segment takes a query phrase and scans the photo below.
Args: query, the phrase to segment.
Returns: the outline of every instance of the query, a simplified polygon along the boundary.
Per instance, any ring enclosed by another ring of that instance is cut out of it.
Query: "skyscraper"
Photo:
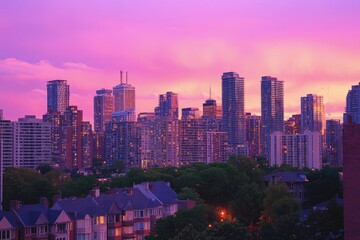
[[[246,139],[248,147],[249,155],[250,156],[260,156],[261,150],[261,117],[259,116],[251,115],[251,113],[246,113]]]
[[[3,120],[3,111],[4,110],[0,109],[0,120]]]
[[[348,118],[351,117],[352,124],[353,123],[360,124],[360,82],[359,85],[354,85],[350,91],[349,89],[346,99],[346,110],[344,116],[344,121],[342,122],[346,123],[348,122]]]
[[[199,119],[200,117],[199,109],[198,108],[190,107],[188,108],[182,108],[182,114],[181,119],[183,120],[191,118],[194,119]]]
[[[12,167],[14,166],[13,161],[13,126],[11,121],[9,120],[0,120],[0,139],[2,142],[2,158],[3,168]]]
[[[244,106],[244,78],[239,76],[239,74],[235,72],[225,72],[222,76],[222,102],[223,112],[222,114],[223,130],[228,133],[228,140],[231,151],[234,152],[243,153],[245,146],[245,140],[246,142],[245,133]]]
[[[51,126],[49,122],[45,122],[41,119],[36,119],[35,116],[29,115],[31,116],[25,116],[25,118],[19,118],[18,122],[13,122],[13,128],[14,140],[13,145],[14,163],[14,167],[35,168],[40,164],[45,163],[50,163],[51,149]]]
[[[262,155],[269,158],[270,156],[270,133],[277,131],[283,132],[284,126],[284,98],[283,81],[276,80],[277,78],[269,76],[263,76],[261,82],[261,122],[262,126],[261,130],[262,132],[261,136],[262,142]]]
[[[286,120],[284,124],[285,128],[285,134],[300,134],[301,132],[301,114],[295,114],[293,115],[287,120]]]
[[[207,99],[203,105],[203,117],[221,117],[222,115],[222,107],[218,105],[217,104],[216,100],[212,99]]]
[[[63,114],[66,109],[69,105],[69,96],[70,92],[69,87],[66,80],[53,80],[47,82],[47,112],[56,111],[60,112]]]
[[[307,94],[307,96],[305,97],[301,97],[301,127],[302,131],[300,132],[304,132],[305,130],[309,130],[315,132],[315,131],[320,132],[323,136],[325,133],[325,117],[324,108],[323,97],[315,94]]]
[[[326,164],[328,164],[332,166],[338,167],[342,166],[343,162],[343,129],[342,125],[339,120],[327,120],[326,123]]]
[[[277,131],[272,133],[270,137],[271,139],[270,162],[269,160],[271,166],[277,165],[278,166],[285,164],[300,168],[321,169],[322,151],[322,138],[320,132],[312,132],[306,129],[305,132],[301,134],[286,134]]]
[[[178,97],[178,94],[171,92],[166,92],[166,94],[161,94],[159,97],[159,105],[155,112],[159,117],[163,118],[174,119],[178,119],[179,117]]]
[[[96,95],[97,94],[94,98],[94,131],[96,132],[100,132],[98,131],[104,132],[105,130],[105,124],[109,123],[111,121],[111,117],[114,110],[113,104],[114,100],[112,94],[112,90],[108,89],[101,89],[96,91]]]
[[[122,80],[122,71],[121,74],[121,83],[113,88],[114,102],[114,111],[126,111],[133,110],[135,113],[135,87],[134,87],[129,84],[128,85],[128,81],[127,72],[126,75],[126,80],[125,84]]]

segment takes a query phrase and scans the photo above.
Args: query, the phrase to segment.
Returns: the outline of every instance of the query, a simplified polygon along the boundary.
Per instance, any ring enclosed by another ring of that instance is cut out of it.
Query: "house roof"
[[[148,191],[149,191],[155,196],[164,204],[175,204],[178,197],[176,192],[172,189],[168,183],[162,182],[158,181],[160,182],[149,182],[148,185]],[[137,187],[141,188],[140,186],[146,187],[147,186],[146,183],[142,183],[144,184],[135,185],[135,187]]]
[[[0,211],[0,222],[4,220],[2,219],[6,219],[10,224],[13,228],[17,228],[18,225],[17,225],[15,220],[12,214],[11,213],[11,212],[4,211]]]
[[[61,210],[57,210],[49,209],[41,204],[26,204],[28,205],[23,205],[18,209],[20,210],[13,210],[20,222],[21,222],[23,226],[33,226],[41,224],[54,224],[63,211]],[[65,213],[69,220],[71,220],[71,218],[65,211]]]
[[[278,172],[274,173],[268,174],[264,176],[264,181],[267,182],[291,182],[304,183],[308,181],[304,172]]]

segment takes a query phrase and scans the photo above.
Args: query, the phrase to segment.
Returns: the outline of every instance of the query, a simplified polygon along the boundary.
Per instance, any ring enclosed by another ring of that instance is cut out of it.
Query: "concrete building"
[[[135,87],[131,86],[128,82],[128,75],[126,71],[126,82],[123,82],[122,77],[122,71],[121,74],[121,83],[113,88],[114,102],[114,111],[124,111],[133,110],[135,113]]]
[[[41,119],[36,119],[35,116],[29,115],[23,118],[19,118],[18,122],[13,122],[13,147],[14,167],[35,168],[39,165],[45,163],[50,163],[51,159],[51,127],[49,123],[45,122]]]
[[[62,113],[66,110],[69,105],[69,97],[70,93],[69,86],[67,83],[67,80],[53,80],[47,82],[47,112],[56,111]]]
[[[196,163],[206,163],[206,139],[207,141],[206,134],[206,129],[205,120],[201,119],[188,118],[180,121],[179,124],[179,135],[180,161],[180,165],[186,165]]]
[[[96,95],[94,98],[94,131],[97,132],[104,132],[105,130],[105,125],[111,121],[112,114],[114,111],[114,98],[112,94],[112,90],[108,89],[101,89],[96,91]]]
[[[301,114],[296,114],[289,118],[289,119],[285,121],[284,126],[285,124],[284,128],[285,134],[300,134],[301,132]]]
[[[114,117],[111,122],[106,125],[105,141],[106,145],[106,160],[108,164],[112,164],[113,162],[118,160],[123,162],[126,169],[130,169],[136,167],[141,167],[141,141],[140,130],[136,122],[119,121]]]
[[[11,121],[9,120],[0,120],[0,139],[2,142],[2,160],[3,168],[13,167],[14,166],[13,157],[14,157],[13,152],[13,126]]]
[[[351,90],[349,90],[346,99],[346,107],[344,115],[344,121],[342,122],[346,123],[349,121],[349,117],[351,117],[351,122],[356,124],[360,124],[360,83],[357,85],[352,86]]]
[[[65,117],[61,112],[57,111],[51,111],[43,115],[43,121],[46,122],[50,123],[51,129],[51,162],[58,165],[64,169],[66,167],[61,165],[63,156],[64,153],[65,155],[65,140],[64,142],[65,134]]]
[[[209,100],[208,98],[203,105],[203,117],[222,117],[222,107],[218,105],[217,104],[216,100],[212,99],[211,100],[211,96]]]
[[[336,167],[341,167],[343,164],[343,129],[342,125],[339,120],[327,120],[326,123],[326,149],[325,164]]]
[[[268,158],[270,157],[270,134],[276,131],[283,132],[284,128],[284,90],[283,81],[279,81],[277,78],[269,76],[263,76],[261,80],[261,120],[262,128],[261,126],[262,155]]]
[[[246,139],[248,147],[249,155],[250,156],[260,156],[261,154],[261,117],[259,116],[251,115],[251,113],[247,113],[245,114],[246,122]]]
[[[244,85],[244,78],[239,76],[239,74],[235,72],[225,72],[222,76],[222,114],[223,130],[228,133],[228,140],[231,152],[236,153],[242,153],[246,152],[246,138],[245,134],[246,128],[245,129],[244,106],[245,98]]]
[[[229,155],[228,137],[228,133],[226,132],[219,132],[213,131],[211,132],[206,132],[206,163],[227,162]]]
[[[300,168],[321,169],[322,151],[322,140],[320,132],[312,132],[307,130],[302,134],[284,134],[281,132],[273,132],[270,137],[271,141],[270,158],[270,167],[275,165],[280,166],[283,164],[285,164]]]
[[[166,92],[166,94],[161,94],[159,97],[159,104],[157,108],[155,110],[155,115],[162,118],[167,118],[170,120],[179,118],[179,113],[178,98],[178,94],[171,92]]]
[[[201,117],[200,114],[199,110],[198,108],[190,107],[188,108],[182,108],[182,114],[181,118],[182,120],[191,119],[199,119]]]

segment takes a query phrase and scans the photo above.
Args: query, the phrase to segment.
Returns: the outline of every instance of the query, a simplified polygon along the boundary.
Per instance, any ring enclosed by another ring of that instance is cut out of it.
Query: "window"
[[[58,224],[57,227],[57,231],[60,233],[65,233],[67,229],[65,222],[64,224]]]
[[[95,224],[97,225],[106,223],[105,222],[105,217],[103,216],[99,216],[95,218]]]
[[[13,230],[3,230],[1,231],[0,232],[0,239],[2,240],[11,239],[9,238],[13,237],[14,233]]]
[[[90,240],[90,234],[77,234],[77,238],[75,239],[80,240]]]
[[[135,224],[135,230],[144,230],[144,222],[138,222],[136,223]]]

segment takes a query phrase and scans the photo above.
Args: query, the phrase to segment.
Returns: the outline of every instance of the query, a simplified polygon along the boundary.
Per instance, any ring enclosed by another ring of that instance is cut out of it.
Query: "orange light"
[[[208,228],[211,228],[212,226],[212,224],[208,224]]]
[[[221,215],[224,216],[225,214],[225,212],[223,211],[221,211]]]

